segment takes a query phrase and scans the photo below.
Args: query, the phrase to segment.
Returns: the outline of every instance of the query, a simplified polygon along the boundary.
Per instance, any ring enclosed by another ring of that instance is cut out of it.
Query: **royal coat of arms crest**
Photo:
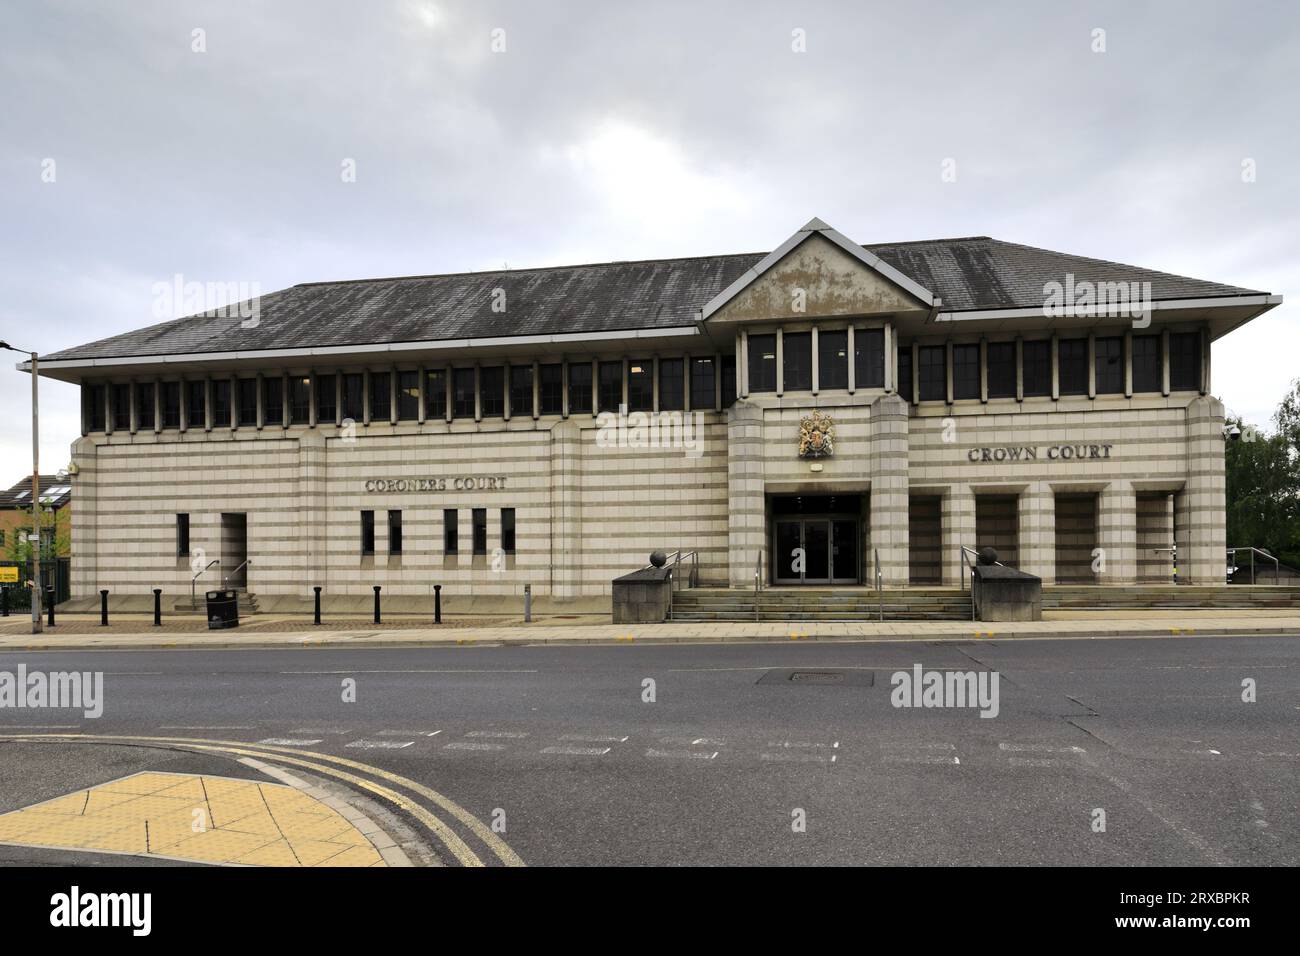
[[[800,423],[798,453],[800,458],[819,458],[832,456],[834,452],[834,422],[829,416],[814,410],[810,417],[804,417]]]

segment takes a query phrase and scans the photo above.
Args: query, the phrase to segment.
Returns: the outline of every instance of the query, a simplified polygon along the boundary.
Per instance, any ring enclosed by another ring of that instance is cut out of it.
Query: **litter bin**
[[[206,591],[207,614],[209,629],[222,629],[239,627],[238,615],[237,592],[233,590]]]

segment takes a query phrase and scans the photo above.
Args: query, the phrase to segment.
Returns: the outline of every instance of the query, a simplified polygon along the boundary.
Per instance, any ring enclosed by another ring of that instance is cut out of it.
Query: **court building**
[[[693,553],[701,586],[830,586],[874,584],[900,589],[958,585],[965,547],[995,546],[1003,561],[1055,583],[1121,585],[1170,581],[1175,542],[1180,582],[1222,585],[1225,575],[1223,404],[1211,395],[1213,343],[1281,302],[1279,295],[981,237],[860,245],[815,218],[772,252],[295,285],[234,307],[165,322],[44,357],[40,374],[81,385],[84,434],[74,443],[73,592],[188,592],[197,567],[220,561],[199,577],[200,590],[227,574],[256,595],[366,594],[427,595],[433,582],[456,594],[519,596],[524,586],[559,601],[608,595],[612,578],[644,566],[649,551]]]

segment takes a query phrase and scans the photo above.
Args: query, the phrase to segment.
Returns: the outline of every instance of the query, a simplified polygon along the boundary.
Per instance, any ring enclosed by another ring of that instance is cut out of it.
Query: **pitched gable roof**
[[[176,319],[43,356],[47,362],[315,348],[345,350],[348,346],[445,341],[536,335],[592,334],[691,328],[711,301],[776,254],[752,253],[488,272],[307,283],[262,296],[257,327],[245,328],[239,318],[205,314]],[[1154,301],[1264,295],[1258,291],[982,237],[857,246],[844,240],[868,265],[904,285],[940,298],[944,312],[1042,308],[1045,284],[1073,274],[1076,280],[1150,282]],[[505,290],[507,311],[494,313],[491,307],[495,289]],[[830,229],[815,219],[804,229]]]

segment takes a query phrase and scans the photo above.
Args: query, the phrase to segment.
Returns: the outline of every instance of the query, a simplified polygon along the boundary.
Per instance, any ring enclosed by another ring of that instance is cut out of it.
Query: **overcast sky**
[[[1293,3],[1054,3],[554,2],[134,0],[5,4],[0,39],[0,338],[45,353],[155,322],[153,286],[179,274],[189,281],[258,283],[264,292],[305,281],[770,250],[815,214],[859,243],[984,235],[1284,294],[1289,302],[1215,345],[1214,392],[1245,418],[1263,426],[1300,368],[1300,172],[1300,7]],[[0,487],[19,480],[30,458],[29,380],[6,355],[0,370]],[[42,471],[64,467],[79,427],[75,387],[42,379]],[[956,182],[941,177],[947,159],[955,160]],[[355,162],[356,182],[342,181],[347,160]]]

